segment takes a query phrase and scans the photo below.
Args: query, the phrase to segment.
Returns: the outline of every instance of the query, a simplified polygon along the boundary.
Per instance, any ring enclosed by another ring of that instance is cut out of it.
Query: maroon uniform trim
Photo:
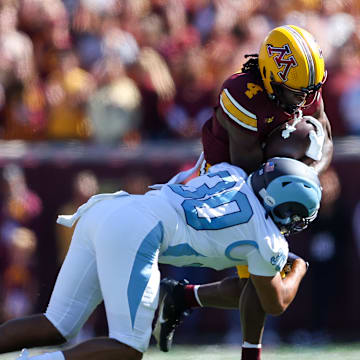
[[[269,98],[260,77],[255,73],[251,72],[234,74],[225,81],[219,95],[219,101],[212,117],[204,125],[202,131],[202,139],[204,151],[204,155],[207,162],[213,165],[222,161],[230,162],[229,145],[229,140],[227,132],[220,124],[216,117],[216,109],[220,107],[226,119],[235,126],[240,128],[249,133],[249,136],[257,136],[262,143],[272,131],[280,125],[290,120],[294,116],[287,113],[273,101]],[[305,115],[312,115],[317,111],[321,101],[321,92],[317,92],[315,102],[313,98],[308,99],[302,110]]]

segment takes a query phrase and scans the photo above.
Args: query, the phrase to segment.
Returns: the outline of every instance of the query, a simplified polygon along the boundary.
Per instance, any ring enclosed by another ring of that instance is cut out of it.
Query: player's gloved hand
[[[286,265],[285,265],[283,270],[285,274],[289,273],[291,270],[293,264],[296,259],[300,259],[304,260],[307,268],[308,270],[309,265],[310,264],[299,256],[294,253],[290,252],[289,252],[287,261]]]

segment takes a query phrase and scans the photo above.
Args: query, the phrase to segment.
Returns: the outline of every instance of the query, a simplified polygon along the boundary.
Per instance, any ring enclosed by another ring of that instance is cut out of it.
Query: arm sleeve
[[[289,250],[288,249],[288,243],[282,235],[273,234],[272,236],[265,236],[262,241],[258,243],[259,247],[248,255],[248,263],[249,271],[251,274],[263,276],[274,276],[276,273],[281,271],[286,264]]]
[[[248,270],[250,274],[261,276],[274,276],[278,272],[272,264],[266,261],[265,261],[258,250],[254,250],[253,252],[248,255]]]
[[[229,119],[242,127],[252,131],[257,131],[257,120],[256,115],[250,112],[237,101],[230,93],[229,89],[226,88],[222,90],[220,96],[220,105],[223,111]]]
[[[219,104],[223,112],[228,120],[233,123],[252,132],[257,132],[257,116],[248,108],[249,104],[249,100],[244,93],[246,93],[245,84],[246,86],[247,82],[244,77],[239,74],[234,74],[224,82],[219,98]]]

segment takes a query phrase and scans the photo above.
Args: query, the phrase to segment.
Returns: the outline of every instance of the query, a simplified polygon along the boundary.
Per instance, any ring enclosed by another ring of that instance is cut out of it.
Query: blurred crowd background
[[[172,156],[180,147],[199,142],[202,124],[210,117],[223,81],[232,73],[241,69],[245,54],[257,53],[266,34],[276,25],[295,24],[305,28],[313,34],[322,48],[328,72],[328,79],[323,89],[325,109],[332,125],[335,141],[360,136],[360,2],[355,0],[59,0],[2,0],[0,4],[0,148],[19,141],[30,151],[12,159],[0,153],[1,180],[0,249],[0,321],[45,309],[58,269],[65,255],[71,236],[71,230],[55,226],[56,214],[71,213],[92,195],[100,191],[110,191],[122,188],[135,193],[145,193],[149,184],[167,181],[176,171],[186,168],[196,159],[197,153],[192,157]],[[269,320],[265,341],[315,342],[358,337],[360,291],[358,281],[360,249],[360,195],[356,180],[360,177],[359,143],[354,141],[353,157],[339,156],[321,180],[327,184],[320,216],[309,230],[290,246],[311,261],[311,269],[295,303],[283,317]],[[239,343],[239,318],[234,312],[203,310],[194,313],[190,322],[178,334],[179,341],[199,340],[201,334],[218,341]],[[81,144],[85,149],[98,146],[102,149],[101,156],[95,163],[88,155],[74,163],[49,156],[45,163],[31,158],[32,146],[45,152],[55,149],[68,149],[68,143]],[[146,143],[148,147],[163,144],[165,155],[169,150],[169,162],[160,161],[156,158],[133,162],[121,157],[122,150],[136,154]],[[219,279],[232,271],[218,273],[201,269],[176,271],[165,266],[162,271],[179,279],[184,276],[193,281],[204,282]],[[104,314],[101,308],[90,321],[84,332],[91,335],[105,333]],[[107,149],[118,149],[119,159],[107,156]]]

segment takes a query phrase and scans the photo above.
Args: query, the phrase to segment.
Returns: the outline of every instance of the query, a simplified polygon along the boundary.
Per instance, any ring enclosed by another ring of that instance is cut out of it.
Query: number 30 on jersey
[[[173,192],[185,198],[181,205],[182,205],[188,225],[197,230],[218,230],[248,222],[253,215],[253,211],[247,196],[239,190],[236,182],[227,171],[222,171],[214,174],[207,174],[209,181],[196,188],[177,184],[169,185]]]

